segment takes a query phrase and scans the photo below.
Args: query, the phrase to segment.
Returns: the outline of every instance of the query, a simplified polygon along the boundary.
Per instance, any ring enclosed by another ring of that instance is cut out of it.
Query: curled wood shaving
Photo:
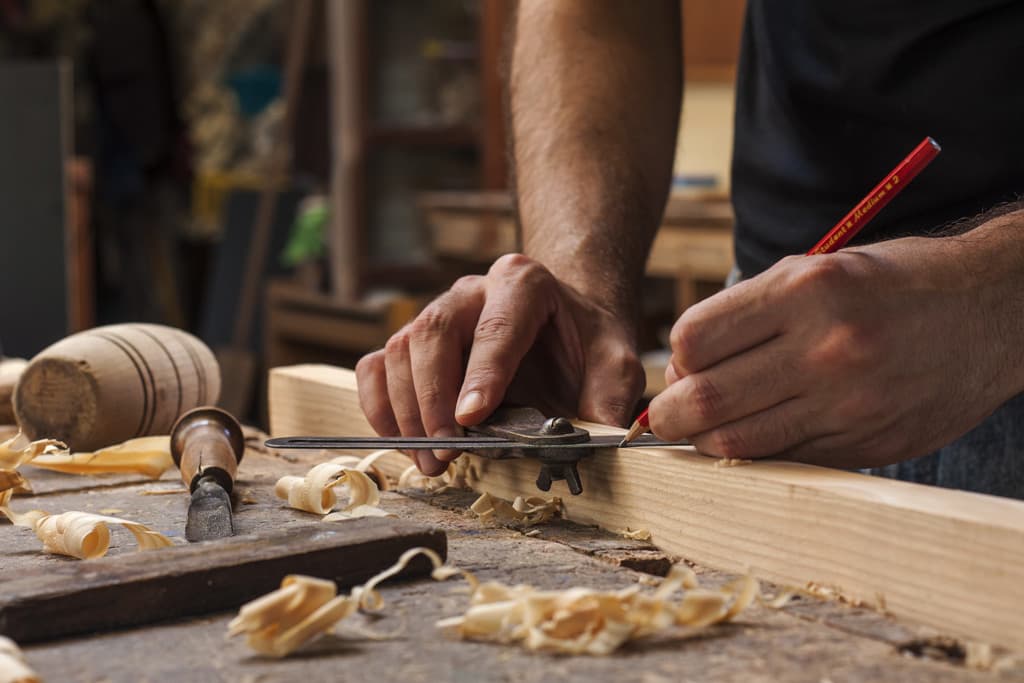
[[[0,636],[0,683],[40,683],[41,678],[28,666],[23,654],[16,644],[6,636]]]
[[[275,495],[288,501],[289,506],[303,511],[321,514],[329,513],[337,503],[337,495],[333,487],[347,483],[350,489],[349,509],[367,504],[376,505],[379,501],[379,492],[375,484],[362,472],[331,463],[323,463],[311,469],[305,477],[287,476],[280,478],[275,486]]]
[[[92,452],[70,453],[66,451],[44,453],[34,457],[30,464],[37,467],[67,473],[89,475],[113,473],[136,473],[155,479],[159,478],[165,471],[175,466],[170,452],[170,441],[168,436],[153,436],[132,439],[113,446]]]
[[[470,510],[484,523],[515,522],[527,527],[545,523],[562,512],[562,501],[558,496],[548,499],[538,496],[533,496],[526,498],[519,496],[511,503],[502,499],[494,497],[485,492],[470,506]]]
[[[468,571],[459,572],[469,581],[471,590],[470,606],[464,615],[439,621],[439,627],[462,638],[510,643],[517,642],[527,649],[569,654],[607,655],[629,640],[641,638],[674,627],[697,629],[732,619],[750,605],[759,595],[758,582],[751,577],[742,577],[718,590],[699,589],[696,574],[684,564],[676,564],[653,593],[641,593],[638,584],[618,591],[601,591],[585,588],[574,588],[556,591],[542,591],[527,585],[508,586],[499,582],[480,582]],[[687,589],[678,602],[672,598],[681,589]]]
[[[312,513],[323,514],[331,513],[338,500],[335,487],[347,484],[349,491],[349,501],[343,512],[348,514],[328,515],[324,521],[334,521],[345,518],[375,515],[387,515],[383,511],[373,512],[362,508],[378,508],[380,500],[379,490],[375,482],[363,471],[356,468],[364,462],[366,468],[372,464],[372,458],[382,452],[377,452],[357,463],[344,460],[342,465],[336,462],[322,463],[313,467],[304,477],[286,476],[279,479],[275,486],[275,494],[280,498],[285,499],[290,507]]]
[[[345,455],[337,456],[328,462],[345,466],[370,475],[378,486],[379,490],[389,490],[390,486],[390,481],[386,474],[374,465],[376,461],[386,455],[397,452],[392,449],[381,449],[373,452],[361,458],[357,456],[349,455]]]
[[[370,610],[381,609],[384,601],[374,587],[403,570],[413,558],[421,554],[427,556],[436,568],[442,567],[442,561],[434,551],[418,547],[404,553],[393,566],[377,574],[361,586],[354,587],[349,594],[338,596],[334,582],[307,576],[293,575],[285,577],[279,589],[242,606],[238,614],[228,625],[228,633],[230,637],[245,634],[248,646],[265,656],[284,657],[311,640],[332,630],[336,624],[359,609]]]
[[[0,511],[16,525],[31,528],[42,542],[44,551],[84,559],[93,559],[106,555],[110,542],[110,532],[108,524],[119,524],[132,533],[135,538],[140,550],[149,550],[172,545],[170,539],[142,524],[115,517],[72,511],[52,515],[40,510],[33,510],[23,513],[16,513],[8,506],[12,491],[0,491]]]
[[[422,473],[417,466],[413,464],[408,466],[401,474],[398,480],[397,489],[418,489],[430,492],[439,492],[448,488],[448,483],[446,478],[447,472],[437,477],[431,477]]]
[[[14,493],[31,492],[31,488],[26,480],[21,474],[16,471],[10,470],[0,470],[0,491],[5,491],[10,490]]]
[[[30,441],[23,433],[19,432],[16,435],[0,443],[0,470],[13,470],[43,454],[67,452],[67,446],[62,442],[51,439],[45,439]]]

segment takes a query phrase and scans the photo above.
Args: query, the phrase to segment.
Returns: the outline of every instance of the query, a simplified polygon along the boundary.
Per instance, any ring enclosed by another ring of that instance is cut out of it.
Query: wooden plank
[[[957,636],[1024,649],[1024,502],[895,481],[794,463],[766,461],[735,468],[717,468],[713,460],[683,448],[633,448],[600,452],[579,466],[586,490],[582,496],[569,496],[560,482],[553,491],[564,498],[567,518],[613,530],[642,527],[651,530],[655,544],[667,551],[715,568],[753,574],[782,585],[801,586],[815,582],[853,601],[868,604]],[[326,366],[294,366],[270,371],[270,426],[273,435],[366,435],[372,433],[359,408],[353,372]],[[492,461],[470,456],[470,485],[504,498],[534,492],[536,464],[521,460]],[[622,430],[587,424],[593,432],[621,434]],[[385,467],[402,467],[402,461],[380,463]]]
[[[321,525],[269,535],[251,535],[87,561],[62,563],[41,575],[31,575],[5,582],[0,600],[0,633],[21,642],[32,642],[226,610],[275,589],[285,575],[297,573],[332,579],[344,587],[361,582],[394,563],[403,551],[416,546],[430,547],[445,556],[447,542],[444,532],[401,521],[382,518],[363,518],[332,525]],[[409,565],[405,575],[428,574],[431,565],[424,558]]]

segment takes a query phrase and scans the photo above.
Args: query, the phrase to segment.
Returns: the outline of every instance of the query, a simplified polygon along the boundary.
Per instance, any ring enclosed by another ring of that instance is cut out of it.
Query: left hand
[[[820,256],[787,257],[762,274],[687,309],[671,331],[672,359],[665,376],[670,386],[650,403],[650,425],[656,436],[669,441],[689,437],[701,452],[721,457],[754,458],[776,455],[807,462],[849,468],[880,466],[929,453],[961,436],[1020,390],[1011,371],[1016,352],[999,314],[1008,293],[984,279],[984,263],[968,258],[958,238],[905,238]]]

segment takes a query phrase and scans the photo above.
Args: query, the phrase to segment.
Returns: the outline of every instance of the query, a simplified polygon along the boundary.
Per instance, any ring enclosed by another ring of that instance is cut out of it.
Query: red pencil
[[[927,137],[876,186],[812,248],[808,251],[807,255],[827,254],[841,249],[872,219],[914,178],[937,156],[942,149],[932,137]],[[623,447],[649,429],[649,420],[648,409],[645,409],[632,425],[618,447]]]

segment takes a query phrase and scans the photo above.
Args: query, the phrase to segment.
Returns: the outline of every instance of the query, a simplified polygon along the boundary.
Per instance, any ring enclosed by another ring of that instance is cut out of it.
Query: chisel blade
[[[188,542],[195,542],[229,537],[234,535],[231,503],[229,495],[213,477],[202,477],[192,494],[187,516],[185,535]]]

